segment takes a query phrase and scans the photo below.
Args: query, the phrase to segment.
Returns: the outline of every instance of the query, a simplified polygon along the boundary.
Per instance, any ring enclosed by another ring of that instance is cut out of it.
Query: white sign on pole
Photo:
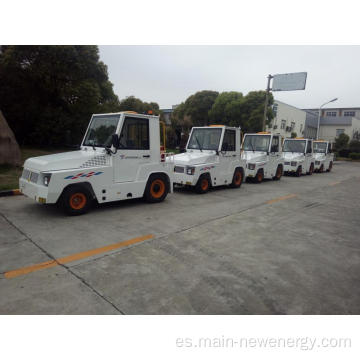
[[[272,91],[285,91],[300,90],[304,90],[306,84],[307,72],[299,72],[297,73],[277,74],[273,76]]]

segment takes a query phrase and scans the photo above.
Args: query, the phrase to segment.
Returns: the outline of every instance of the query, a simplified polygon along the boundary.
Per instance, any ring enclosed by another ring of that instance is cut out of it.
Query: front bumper
[[[258,170],[256,166],[255,169],[251,169],[251,170],[247,168],[246,169],[246,177],[251,177],[249,178],[256,177],[257,172]]]
[[[284,172],[287,173],[293,173],[297,171],[298,167],[300,164],[295,165],[297,166],[285,165],[284,166]]]
[[[198,178],[195,174],[193,175],[188,175],[184,173],[176,173],[175,171],[174,176],[174,181],[172,181],[176,184],[185,185],[195,186]]]
[[[31,182],[23,178],[19,178],[19,188],[22,194],[40,203],[54,203],[57,201],[53,199],[56,197],[49,193],[49,188],[45,186],[34,183]]]

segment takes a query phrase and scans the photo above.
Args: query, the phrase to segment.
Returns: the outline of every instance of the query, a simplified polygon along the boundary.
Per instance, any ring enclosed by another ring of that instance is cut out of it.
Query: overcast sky
[[[245,94],[253,90],[265,89],[268,74],[274,74],[306,71],[308,73],[306,89],[302,91],[282,92],[274,92],[274,98],[300,108],[314,108],[331,99],[338,97],[338,101],[328,105],[332,107],[360,107],[360,46],[100,46],[100,58],[108,67],[109,77],[114,86],[114,90],[120,99],[133,95],[147,102],[155,101],[163,108],[168,108],[183,101],[192,94],[200,90],[239,91]]]

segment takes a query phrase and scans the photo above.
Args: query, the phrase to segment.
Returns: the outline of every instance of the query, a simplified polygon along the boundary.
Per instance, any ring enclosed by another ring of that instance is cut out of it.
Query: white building
[[[282,102],[278,100],[274,100],[273,111],[275,116],[270,125],[266,127],[266,130],[272,132],[270,133],[279,134],[285,138],[287,137],[291,137],[291,133],[296,133],[296,136],[303,137],[305,133],[306,117],[306,112],[291,105]]]
[[[342,132],[346,134],[350,137],[350,140],[356,139],[360,139],[360,108],[323,108],[321,114],[320,121],[319,138],[328,141],[335,142],[335,138],[339,136]],[[307,113],[312,113],[318,116],[318,109],[306,109]]]

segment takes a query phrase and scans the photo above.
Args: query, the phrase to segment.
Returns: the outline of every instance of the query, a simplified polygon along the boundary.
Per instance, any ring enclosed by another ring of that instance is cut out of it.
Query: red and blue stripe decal
[[[70,175],[64,178],[65,179],[77,179],[81,177],[82,178],[87,177],[85,178],[91,177],[93,176],[102,174],[104,172],[90,172],[88,173],[80,173],[76,175]]]

